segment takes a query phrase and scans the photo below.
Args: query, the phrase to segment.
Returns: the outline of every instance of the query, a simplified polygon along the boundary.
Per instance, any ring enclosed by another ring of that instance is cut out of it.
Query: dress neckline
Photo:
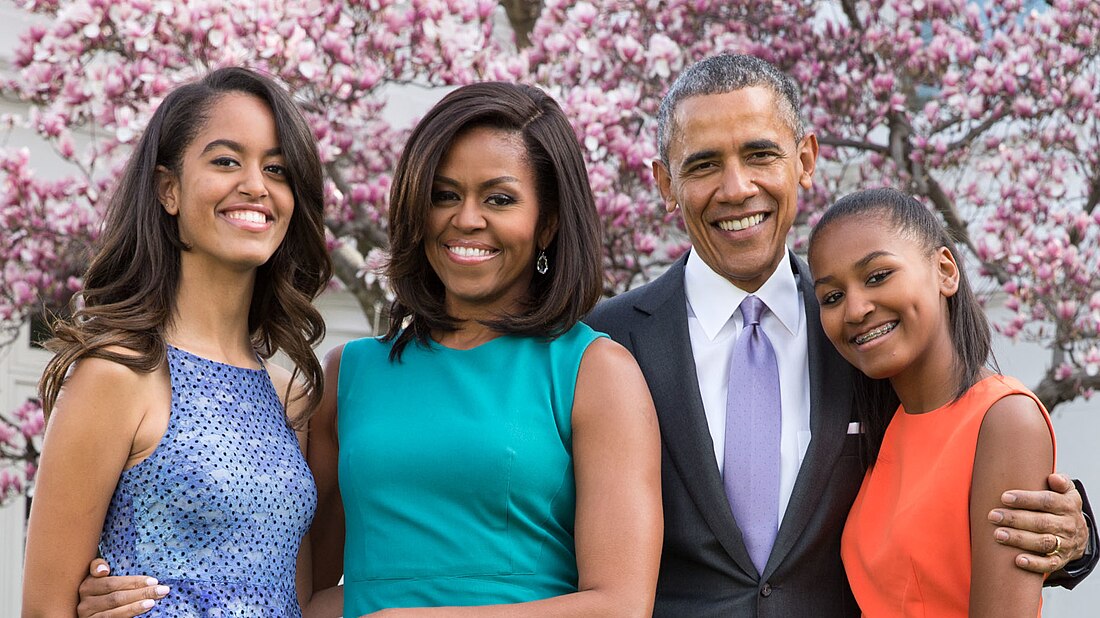
[[[261,367],[257,368],[243,367],[210,359],[170,344],[166,343],[167,348],[171,349],[184,356],[188,357],[210,364],[238,371],[255,373],[266,374],[266,365],[263,359],[257,354],[256,358]]]

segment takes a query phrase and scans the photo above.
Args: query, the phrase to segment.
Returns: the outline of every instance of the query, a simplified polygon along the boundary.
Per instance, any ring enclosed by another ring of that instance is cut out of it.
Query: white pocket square
[[[863,433],[862,423],[858,422],[852,422],[848,424],[847,430],[847,434],[850,435],[859,434]]]

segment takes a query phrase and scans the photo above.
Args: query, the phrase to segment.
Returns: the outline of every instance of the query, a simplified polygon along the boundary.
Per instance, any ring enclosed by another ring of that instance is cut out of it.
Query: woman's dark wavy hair
[[[981,370],[990,363],[996,369],[991,347],[991,331],[985,314],[969,283],[962,258],[951,235],[930,211],[912,196],[891,188],[880,188],[855,192],[842,198],[827,210],[810,234],[809,245],[812,253],[815,238],[822,230],[839,221],[854,218],[858,221],[887,221],[900,236],[915,241],[930,254],[945,246],[955,259],[959,270],[959,284],[956,293],[947,299],[950,332],[954,348],[955,399],[962,397],[980,378]],[[858,371],[854,400],[857,416],[864,426],[865,436],[863,454],[867,464],[875,462],[888,423],[900,402],[888,379],[872,379]]]
[[[500,316],[483,324],[501,333],[554,338],[571,328],[596,304],[602,292],[601,249],[599,221],[582,154],[572,128],[562,110],[550,96],[531,86],[494,82],[466,85],[446,95],[414,128],[397,165],[390,194],[389,227],[390,259],[386,272],[395,295],[384,340],[394,341],[389,358],[397,361],[410,341],[428,345],[432,331],[454,331],[458,322],[444,308],[445,288],[428,261],[425,251],[426,224],[432,203],[432,186],[438,165],[458,135],[479,126],[519,133],[523,140],[536,181],[535,189],[540,208],[539,229],[556,219],[557,232],[545,251],[550,265],[548,274],[535,276],[519,313]]]
[[[180,240],[176,218],[168,214],[158,200],[157,166],[162,166],[179,175],[184,152],[204,126],[217,102],[229,93],[244,93],[261,99],[271,108],[295,203],[286,236],[271,258],[258,269],[247,323],[256,353],[267,359],[281,349],[295,365],[294,377],[303,376],[308,407],[304,417],[293,419],[295,426],[303,426],[314,406],[319,402],[323,386],[322,369],[311,347],[324,337],[324,322],[312,303],[331,277],[332,264],[326,249],[323,220],[323,172],[312,130],[285,89],[264,75],[244,68],[222,68],[172,91],[157,108],[128,162],[107,207],[106,220],[84,280],[84,290],[71,303],[72,318],[55,320],[47,348],[55,353],[38,384],[45,411],[51,411],[71,365],[83,357],[104,358],[147,373],[163,365],[166,353],[165,331],[172,318],[180,276],[180,254],[189,248]],[[126,349],[122,354],[110,347]]]

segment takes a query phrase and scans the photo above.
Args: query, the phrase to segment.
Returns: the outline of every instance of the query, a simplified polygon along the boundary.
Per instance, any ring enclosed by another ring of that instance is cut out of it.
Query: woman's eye
[[[494,194],[486,197],[486,203],[495,206],[506,206],[515,203],[516,201],[513,197],[503,194]]]
[[[837,291],[826,293],[821,299],[820,304],[824,306],[833,304],[839,300],[841,296],[841,293]]]
[[[212,163],[217,166],[228,167],[240,165],[234,158],[224,156],[213,159]]]
[[[456,201],[460,199],[456,193],[452,191],[436,191],[431,194],[431,200],[433,204],[437,204]]]
[[[875,284],[880,283],[886,279],[893,271],[885,270],[887,271],[882,271],[876,272],[870,275],[867,280],[867,284]]]
[[[282,177],[287,177],[287,169],[283,165],[275,164],[270,164],[264,167],[264,169],[267,173],[273,174]]]

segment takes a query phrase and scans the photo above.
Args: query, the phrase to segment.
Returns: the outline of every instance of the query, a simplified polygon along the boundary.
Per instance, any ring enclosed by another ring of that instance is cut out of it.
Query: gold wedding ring
[[[1048,556],[1053,556],[1059,554],[1061,547],[1061,540],[1059,536],[1055,535],[1056,543],[1054,549],[1046,554]]]

